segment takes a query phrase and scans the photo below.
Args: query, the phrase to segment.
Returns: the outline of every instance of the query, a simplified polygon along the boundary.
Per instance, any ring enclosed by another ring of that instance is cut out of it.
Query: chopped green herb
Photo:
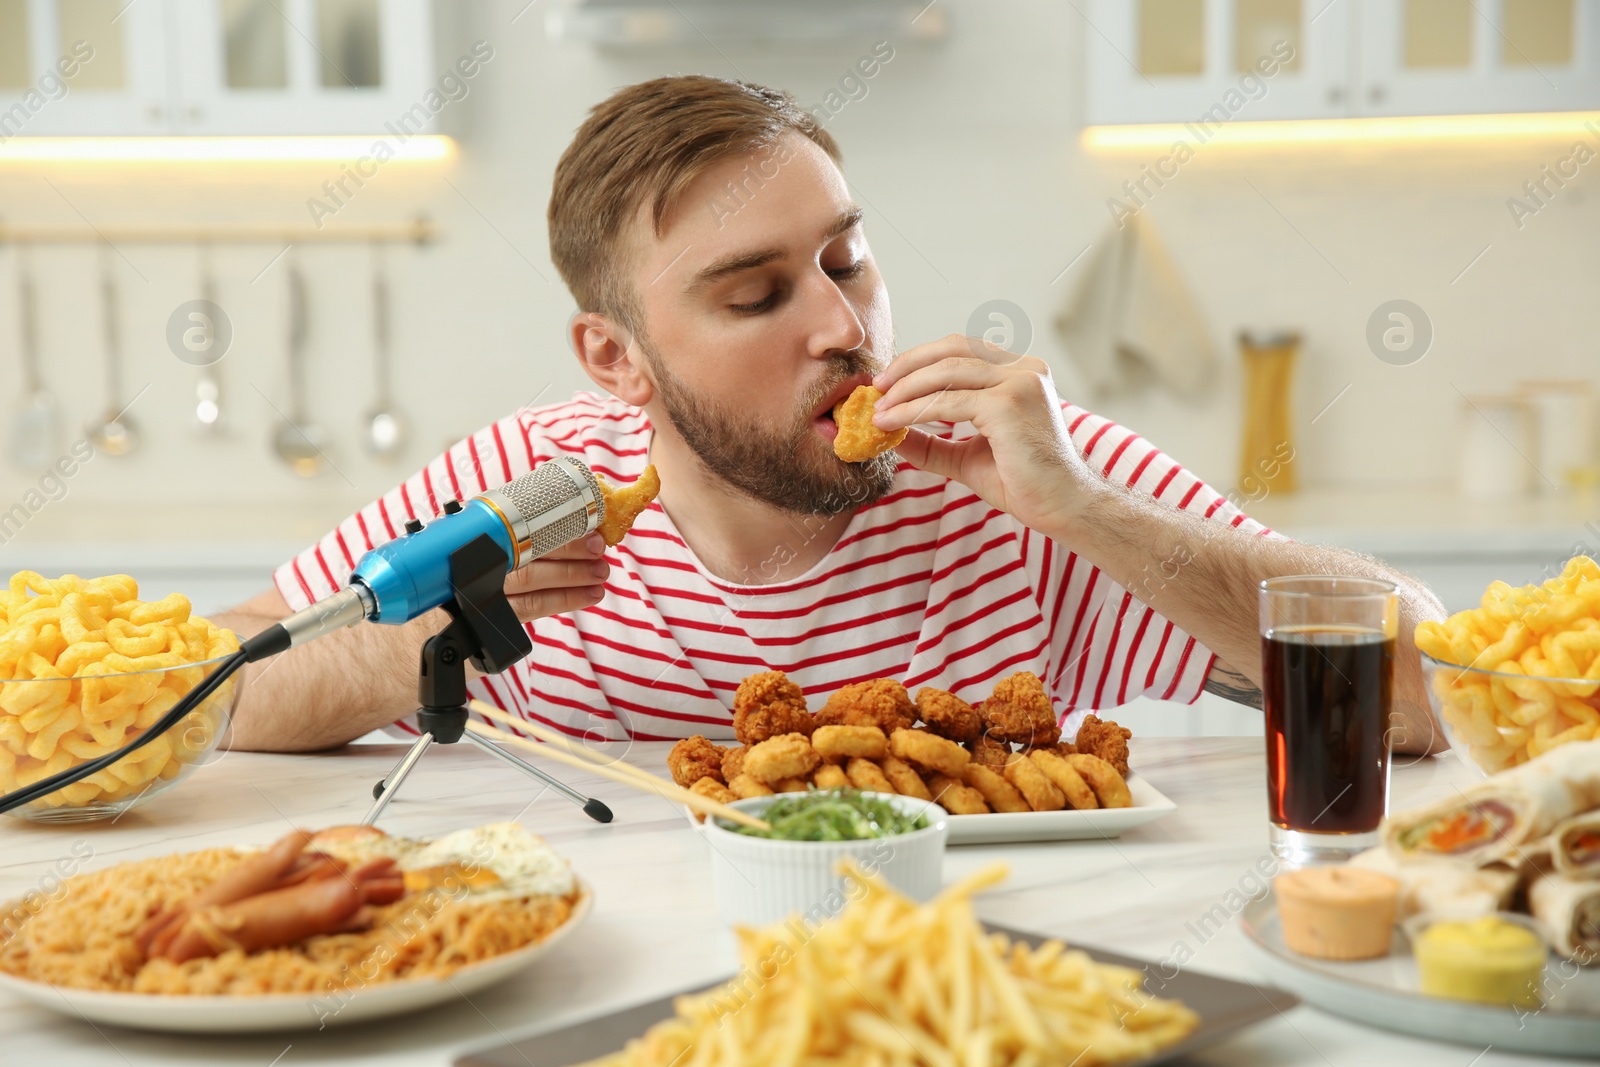
[[[883,838],[926,828],[929,823],[923,814],[907,815],[887,800],[865,796],[855,789],[813,790],[803,794],[782,795],[760,814],[772,827],[771,832],[723,823],[718,824],[744,835],[791,841],[845,841]]]

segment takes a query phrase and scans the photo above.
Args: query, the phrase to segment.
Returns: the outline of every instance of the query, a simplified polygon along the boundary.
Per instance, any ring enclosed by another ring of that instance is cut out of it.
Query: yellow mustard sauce
[[[1521,1007],[1540,1007],[1539,989],[1547,948],[1541,939],[1529,929],[1495,916],[1484,916],[1473,920],[1439,922],[1430,926],[1416,938],[1413,948],[1420,970],[1422,993],[1435,996]]]

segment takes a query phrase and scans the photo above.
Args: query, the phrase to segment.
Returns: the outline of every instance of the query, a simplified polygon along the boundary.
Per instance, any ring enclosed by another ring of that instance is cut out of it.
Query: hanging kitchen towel
[[[1075,360],[1099,398],[1136,391],[1153,381],[1186,396],[1206,389],[1214,375],[1218,360],[1205,322],[1189,290],[1144,213],[1128,216],[1099,242],[1066,305],[1055,321],[1057,332],[1070,357]]]

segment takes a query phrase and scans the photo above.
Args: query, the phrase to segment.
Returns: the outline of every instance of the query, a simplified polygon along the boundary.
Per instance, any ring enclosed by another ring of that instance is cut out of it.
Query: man
[[[1390,578],[1400,585],[1399,746],[1438,748],[1410,635],[1417,620],[1443,617],[1439,602],[1418,582],[1353,553],[1294,544],[1272,534],[1136,435],[1059,400],[1046,363],[954,336],[895,354],[888,296],[839,168],[836,142],[785,93],[693,75],[626,87],[593,111],[558,164],[548,213],[552,256],[582,310],[571,323],[571,344],[601,394],[515,412],[456,447],[277,571],[275,587],[221,620],[247,634],[338,589],[364,551],[453,500],[491,488],[558,454],[576,455],[612,482],[627,483],[654,462],[661,494],[615,550],[591,536],[510,575],[505,587],[536,645],[531,657],[500,675],[473,679],[474,695],[573,733],[607,738],[730,735],[733,694],[743,676],[769,669],[787,670],[816,704],[844,684],[883,676],[980,700],[1002,676],[1024,669],[1042,676],[1060,713],[1114,706],[1140,694],[1191,703],[1203,688],[1260,706],[1256,583],[1272,575],[1334,572]],[[234,744],[248,749],[305,750],[335,746],[411,712],[420,644],[445,624],[438,610],[403,627],[362,626],[330,636],[254,671],[234,723]],[[858,465],[834,458],[832,406],[869,381],[884,390],[873,420],[886,431],[918,424],[895,453]]]

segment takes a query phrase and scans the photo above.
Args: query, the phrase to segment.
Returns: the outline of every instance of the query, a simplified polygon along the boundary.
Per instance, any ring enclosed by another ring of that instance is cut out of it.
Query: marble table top
[[[17,1065],[190,1064],[284,1067],[323,1064],[447,1065],[461,1050],[535,1028],[571,1021],[715,980],[732,972],[736,961],[733,939],[717,918],[705,843],[666,800],[554,765],[558,776],[613,806],[616,822],[596,825],[570,803],[467,745],[432,749],[379,822],[389,832],[422,837],[492,821],[519,819],[561,851],[596,892],[596,908],[585,925],[522,974],[459,1002],[408,1017],[321,1031],[235,1037],[191,1037],[96,1026],[0,995],[0,1061]],[[1183,952],[1194,970],[1259,981],[1255,963],[1235,920],[1218,930],[1200,919],[1242,887],[1248,893],[1254,865],[1267,857],[1263,754],[1260,740],[1232,738],[1135,738],[1133,766],[1179,806],[1173,814],[1110,841],[954,847],[946,854],[946,883],[1001,858],[1012,866],[1011,880],[980,899],[980,912],[989,920],[1154,960]],[[311,827],[358,821],[367,807],[370,788],[403,752],[398,745],[364,744],[311,756],[229,753],[113,825],[52,828],[0,819],[0,900],[25,894],[57,859],[93,847],[90,869],[151,855],[238,843],[268,843],[293,825]],[[1302,1005],[1184,1062],[1226,1065],[1306,1064],[1333,1067],[1404,1063],[1411,1067],[1472,1067],[1559,1062],[1404,1037],[1354,1024]],[[1428,800],[1475,779],[1477,773],[1450,757],[1396,760],[1392,803],[1396,808]],[[640,743],[621,754],[630,762],[659,773],[667,745]]]

